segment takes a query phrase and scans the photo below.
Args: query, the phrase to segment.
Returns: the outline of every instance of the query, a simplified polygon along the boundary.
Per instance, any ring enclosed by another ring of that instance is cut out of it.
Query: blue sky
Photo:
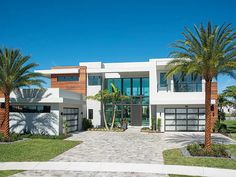
[[[174,41],[182,38],[181,33],[185,25],[191,27],[195,24],[205,23],[211,20],[214,24],[231,23],[236,27],[236,17],[235,13],[236,3],[234,0],[177,0],[93,0],[40,0],[36,1],[28,0],[0,0],[1,9],[0,14],[0,46],[15,48],[20,48],[25,55],[32,54],[32,60],[40,64],[39,69],[46,69],[58,65],[77,65],[81,61],[94,61],[113,62],[136,61],[146,61],[150,58],[168,57],[171,50],[170,45]],[[236,81],[225,76],[222,76],[218,78],[220,91],[228,85],[235,85]]]

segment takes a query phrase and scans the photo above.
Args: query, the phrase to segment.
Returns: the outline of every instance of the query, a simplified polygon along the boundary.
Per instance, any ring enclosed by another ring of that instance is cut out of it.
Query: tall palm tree
[[[230,86],[226,87],[226,88],[223,92],[224,96],[227,98],[228,98],[228,104],[234,106],[235,108],[236,104],[236,86]]]
[[[21,87],[33,85],[41,87],[41,84],[45,82],[41,79],[38,78],[42,76],[41,74],[32,72],[31,70],[38,66],[36,63],[29,63],[30,56],[23,56],[19,50],[18,49],[14,49],[2,48],[4,49],[0,49],[0,91],[4,94],[5,100],[5,116],[4,120],[2,124],[3,125],[5,126],[4,129],[5,130],[4,135],[7,138],[9,138],[9,122],[10,94],[13,90]]]
[[[235,29],[229,24],[224,24],[220,26],[214,26],[209,22],[205,28],[202,24],[198,27],[194,24],[194,30],[192,31],[187,27],[183,33],[184,39],[176,41],[172,46],[176,49],[169,55],[175,59],[169,62],[168,66],[170,69],[166,76],[169,77],[174,74],[182,72],[185,74],[195,74],[200,75],[204,78],[205,82],[205,111],[206,115],[205,132],[205,151],[211,151],[211,129],[212,131],[211,122],[211,88],[212,80],[220,74],[225,74],[236,78],[236,74],[233,72],[236,68],[236,41],[235,43],[236,34]]]

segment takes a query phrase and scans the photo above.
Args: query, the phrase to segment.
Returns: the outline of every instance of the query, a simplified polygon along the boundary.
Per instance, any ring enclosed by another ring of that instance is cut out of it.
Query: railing
[[[174,83],[174,92],[202,92],[202,83]]]
[[[158,83],[157,86],[157,91],[163,91],[170,92],[172,91],[171,89],[173,85],[173,92],[202,92],[202,83],[173,83],[175,84],[171,83],[173,84],[168,84],[164,87],[161,87]]]

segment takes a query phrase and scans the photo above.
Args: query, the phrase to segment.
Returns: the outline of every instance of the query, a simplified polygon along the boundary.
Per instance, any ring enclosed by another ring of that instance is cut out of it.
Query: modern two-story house
[[[80,66],[64,67],[55,67],[48,70],[37,70],[51,80],[51,89],[61,89],[76,94],[81,95],[85,101],[82,105],[77,105],[72,103],[68,105],[70,108],[77,107],[80,111],[77,112],[79,118],[84,117],[92,120],[93,126],[103,126],[103,121],[101,103],[97,101],[86,99],[86,96],[94,95],[105,88],[111,91],[111,82],[125,95],[129,97],[125,102],[121,102],[117,107],[116,120],[117,125],[124,118],[129,122],[129,126],[151,126],[151,118],[161,118],[161,131],[203,131],[205,127],[205,111],[204,107],[205,99],[205,83],[201,76],[196,77],[189,75],[182,77],[178,74],[166,80],[165,75],[168,70],[166,65],[172,58],[151,59],[146,62],[125,62],[113,63],[91,62],[81,62]],[[213,125],[218,113],[216,102],[217,96],[217,83],[212,83],[212,125]],[[105,107],[105,113],[107,118],[111,118],[112,110],[112,106],[108,103]],[[62,119],[65,107],[59,106],[58,120]],[[73,122],[68,125],[73,126]],[[77,127],[79,123],[75,121]],[[64,126],[59,124],[59,127]],[[80,99],[78,102],[82,103]],[[78,130],[77,128],[72,130]]]

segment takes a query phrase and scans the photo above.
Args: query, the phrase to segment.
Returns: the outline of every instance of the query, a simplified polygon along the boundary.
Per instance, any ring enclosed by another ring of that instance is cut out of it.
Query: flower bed
[[[191,156],[206,157],[215,157],[230,158],[231,156],[230,152],[228,151],[224,145],[220,144],[213,144],[212,146],[212,150],[208,152],[209,151],[205,151],[204,146],[203,144],[193,143],[195,144],[192,144],[188,145],[186,149],[187,149],[187,150],[190,154]]]

